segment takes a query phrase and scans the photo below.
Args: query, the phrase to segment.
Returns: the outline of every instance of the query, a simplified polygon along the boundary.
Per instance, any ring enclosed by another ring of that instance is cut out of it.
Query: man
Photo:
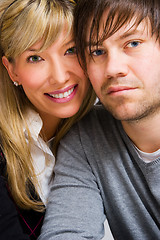
[[[82,65],[87,71],[94,89],[104,107],[100,106],[95,107],[86,117],[79,122],[61,142],[55,172],[55,180],[51,192],[48,208],[41,239],[72,240],[92,239],[97,240],[103,238],[103,223],[106,215],[115,240],[160,240],[160,30],[160,0],[91,0],[79,0],[75,14],[76,41]]]

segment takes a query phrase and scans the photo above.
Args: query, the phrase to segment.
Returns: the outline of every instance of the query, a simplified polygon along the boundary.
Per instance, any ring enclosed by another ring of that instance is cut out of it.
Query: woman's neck
[[[45,114],[40,114],[40,116],[43,122],[43,125],[41,130],[41,134],[43,138],[47,141],[51,139],[54,135],[55,136],[57,129],[61,120],[61,119],[54,116],[53,117],[49,115],[49,116]]]

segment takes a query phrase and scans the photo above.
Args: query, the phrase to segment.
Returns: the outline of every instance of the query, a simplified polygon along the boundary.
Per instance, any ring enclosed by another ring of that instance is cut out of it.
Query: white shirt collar
[[[43,125],[42,119],[38,113],[32,109],[28,109],[26,113],[25,119],[33,140],[30,151],[31,151],[31,155],[33,160],[33,164],[38,181],[40,185],[40,187],[38,190],[38,192],[44,204],[46,204],[47,203],[48,195],[50,187],[51,182],[50,181],[53,170],[53,169],[55,162],[55,158],[52,152],[49,147],[49,143],[48,145],[39,135]],[[28,141],[28,134],[26,128],[25,127],[23,128],[26,138],[27,143]],[[46,166],[46,161],[45,157],[46,155],[49,162]]]
[[[39,135],[42,128],[43,124],[42,120],[40,116],[37,112],[32,109],[28,109],[26,113],[26,122],[30,132],[32,134],[32,138],[36,141],[38,140]],[[28,138],[28,134],[26,128],[24,127],[23,129],[26,137]]]

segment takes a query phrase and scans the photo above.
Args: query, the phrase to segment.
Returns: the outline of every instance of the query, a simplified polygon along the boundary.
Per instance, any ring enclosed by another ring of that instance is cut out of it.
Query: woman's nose
[[[69,72],[70,72],[67,65],[66,64],[64,60],[59,59],[55,59],[50,66],[50,75],[49,79],[51,84],[56,84],[56,83],[60,84],[64,83],[69,80],[70,76]],[[70,67],[72,67],[71,65]]]

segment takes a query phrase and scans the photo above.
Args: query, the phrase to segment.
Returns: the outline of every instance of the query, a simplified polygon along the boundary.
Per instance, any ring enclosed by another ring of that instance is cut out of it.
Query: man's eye
[[[127,44],[128,49],[129,48],[133,48],[136,47],[140,45],[140,42],[138,41],[133,41]]]
[[[78,53],[77,52],[76,47],[72,47],[66,50],[68,51],[65,52],[65,56],[67,54],[72,54],[70,55]]]
[[[37,55],[34,55],[29,57],[28,56],[27,61],[33,63],[39,62],[43,59],[41,57]]]
[[[104,54],[106,52],[104,50],[99,49],[91,51],[91,55],[94,56],[100,56]]]

